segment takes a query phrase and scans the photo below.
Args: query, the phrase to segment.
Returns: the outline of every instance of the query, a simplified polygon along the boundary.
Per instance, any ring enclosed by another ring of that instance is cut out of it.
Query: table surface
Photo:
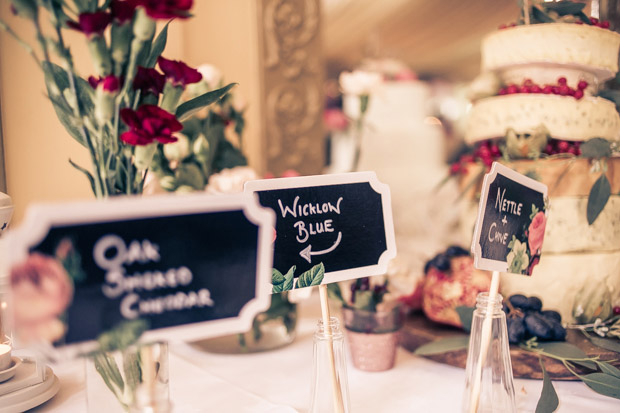
[[[170,343],[170,391],[175,413],[185,413],[215,411],[269,413],[307,412],[310,396],[313,349],[312,336],[319,316],[318,295],[314,295],[301,305],[296,340],[289,346],[273,351],[253,354],[233,355],[211,354],[185,343]],[[347,366],[351,412],[459,412],[464,389],[465,371],[416,356],[400,347],[394,369],[385,372],[371,373],[356,370],[348,359]],[[81,413],[87,411],[86,404],[83,361],[79,360],[52,366],[61,383],[61,389],[53,399],[31,412]],[[599,395],[580,382],[553,382],[560,401],[558,412],[620,412],[620,400]],[[515,379],[515,386],[518,412],[534,412],[542,387],[542,380]]]

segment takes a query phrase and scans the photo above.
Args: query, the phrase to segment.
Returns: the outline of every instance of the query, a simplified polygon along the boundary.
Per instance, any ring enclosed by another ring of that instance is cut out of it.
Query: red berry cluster
[[[613,309],[613,314],[616,315],[620,315],[620,306],[615,306]]]
[[[590,19],[591,25],[604,29],[609,29],[610,25],[610,21],[600,21],[596,18],[591,17]],[[577,24],[583,24],[582,20],[578,20],[574,22]]]
[[[581,153],[580,147],[581,143],[562,140],[551,139],[547,144],[544,153],[548,155],[552,155],[566,153],[572,154],[578,157]]]
[[[547,94],[551,94],[565,96],[572,96],[579,101],[584,95],[584,91],[588,86],[588,82],[584,80],[580,80],[578,83],[577,88],[572,88],[567,85],[567,79],[564,77],[559,77],[556,85],[552,84],[547,84],[542,86],[535,83],[530,79],[526,79],[521,85],[511,84],[500,89],[498,93],[500,95],[504,95],[522,93]]]
[[[490,167],[493,161],[501,157],[501,152],[498,145],[490,141],[480,142],[475,148],[474,152],[462,155],[459,160],[454,163],[450,166],[450,174],[453,175],[464,173],[468,164],[476,162],[482,162],[485,166]]]

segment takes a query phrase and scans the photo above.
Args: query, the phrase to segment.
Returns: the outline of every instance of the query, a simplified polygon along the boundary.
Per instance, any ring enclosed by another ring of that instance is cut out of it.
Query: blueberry
[[[432,266],[433,266],[440,271],[445,272],[445,271],[449,271],[451,267],[450,264],[450,260],[446,255],[442,254],[438,254],[432,261]]]
[[[542,307],[542,302],[538,297],[532,296],[527,299],[527,304],[530,310],[535,311],[541,311]]]
[[[528,332],[533,336],[535,336],[541,340],[548,340],[552,339],[552,324],[547,320],[539,313],[529,313],[525,318],[525,325]]]
[[[514,308],[518,308],[524,310],[529,309],[528,305],[528,301],[527,297],[521,294],[517,294],[510,296],[508,299],[511,304]]]
[[[523,317],[507,317],[507,326],[509,342],[512,344],[516,344],[522,341],[525,337],[526,330]]]
[[[445,253],[448,257],[452,257],[469,256],[469,251],[459,246],[453,245],[448,248]]]
[[[506,315],[508,315],[510,312],[510,310],[508,306],[504,303],[502,307],[503,310]]]
[[[557,311],[551,310],[543,310],[545,311],[541,311],[541,315],[543,315],[546,319],[550,320],[554,320],[558,322],[559,323],[561,323],[561,316]]]

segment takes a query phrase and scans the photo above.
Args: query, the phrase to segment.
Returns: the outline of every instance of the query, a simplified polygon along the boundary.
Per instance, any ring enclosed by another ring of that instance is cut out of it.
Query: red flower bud
[[[93,89],[97,89],[100,85],[102,88],[102,90],[111,93],[115,93],[120,90],[121,80],[120,78],[113,75],[109,75],[105,77],[97,77],[91,76],[87,79],[89,83]]]
[[[133,82],[133,90],[140,90],[142,94],[152,93],[157,96],[163,91],[165,80],[165,76],[153,68],[147,68],[138,66],[137,72]]]
[[[123,133],[120,137],[122,141],[132,145],[147,145],[156,141],[163,143],[175,142],[178,139],[171,134],[177,132],[183,129],[183,125],[178,121],[174,115],[154,105],[142,105],[135,111],[131,109],[127,108],[121,110],[120,115],[123,122],[129,126],[130,130]]]
[[[146,14],[153,19],[161,19],[184,18],[190,17],[189,11],[193,4],[193,0],[133,0],[133,2],[136,6],[140,6],[144,7]]]
[[[184,86],[188,84],[197,83],[202,79],[202,75],[195,68],[191,68],[181,61],[169,60],[160,56],[157,60],[160,69],[164,72],[166,79],[169,79],[176,86]]]
[[[111,5],[110,3],[111,14],[115,22],[121,25],[130,22],[133,18],[135,11],[136,5],[131,1],[112,0]]]
[[[83,33],[88,37],[95,35],[102,35],[107,26],[111,21],[112,17],[109,13],[102,11],[91,13],[80,13],[78,22],[67,21],[67,26]]]

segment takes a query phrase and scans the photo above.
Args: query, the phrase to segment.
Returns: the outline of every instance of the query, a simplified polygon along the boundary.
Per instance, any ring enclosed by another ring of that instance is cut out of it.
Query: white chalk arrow
[[[310,264],[311,262],[311,256],[314,255],[321,255],[326,254],[336,249],[336,248],[339,244],[341,242],[342,234],[343,233],[339,232],[338,235],[337,239],[333,245],[329,248],[324,250],[318,251],[313,251],[311,250],[312,246],[311,244],[309,245],[301,251],[300,252],[300,256],[307,260]]]

